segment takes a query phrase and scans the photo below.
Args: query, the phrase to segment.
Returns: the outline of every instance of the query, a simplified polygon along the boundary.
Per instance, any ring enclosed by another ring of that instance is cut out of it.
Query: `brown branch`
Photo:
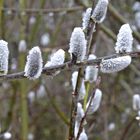
[[[91,65],[98,65],[100,64],[102,59],[105,59],[116,58],[114,57],[129,55],[134,58],[134,57],[138,58],[136,57],[140,57],[140,51],[136,51],[138,52],[132,52],[125,54],[115,54],[107,56],[96,58],[98,59],[90,60],[84,60],[86,61],[75,63],[77,64],[72,64],[70,61],[63,64],[50,67],[46,68],[43,68],[42,73],[43,74],[45,74],[49,76],[53,75],[56,71],[60,71],[69,70],[76,69],[84,67]],[[17,73],[9,74],[0,76],[0,78],[1,82],[3,80],[10,80],[23,79],[27,77],[24,76],[24,72],[19,72]]]
[[[70,123],[69,136],[69,140],[73,140],[74,138],[74,130],[75,122],[77,111],[77,107],[79,92],[78,94],[81,83],[82,79],[83,76],[81,76],[83,72],[83,69],[81,68],[79,68],[78,72],[78,76],[75,90],[74,90],[72,98],[71,114]],[[91,19],[90,20],[86,29],[84,30],[86,39],[87,39],[87,45],[86,56],[87,58],[90,52],[91,47],[93,38],[93,34],[95,31],[96,23],[90,18]],[[93,3],[91,13],[90,12],[90,16],[91,18],[91,16],[93,12],[94,6],[94,1]]]
[[[69,134],[69,140],[73,140],[74,136],[74,132],[75,120],[77,112],[77,106],[78,98],[79,94],[78,93],[81,83],[82,78],[81,77],[82,72],[82,68],[79,68],[78,72],[78,76],[76,84],[76,87],[73,93],[72,94],[72,98],[71,113],[70,123]]]
[[[83,10],[83,7],[82,6],[78,6],[76,7],[61,8],[51,9],[52,8],[48,9],[24,9],[20,10],[22,9],[12,8],[2,8],[0,9],[4,12],[9,12],[11,14],[22,14],[20,15],[25,14],[38,14],[42,15],[43,14],[47,14],[51,12],[55,13],[62,12],[72,12],[76,11]]]
[[[125,128],[120,139],[121,140],[125,140],[127,134],[133,124],[136,120],[135,117],[133,118],[132,119]]]
[[[89,110],[90,106],[95,95],[96,89],[99,88],[100,82],[101,82],[101,78],[99,77],[96,82],[96,84],[90,99],[89,104],[85,112],[85,114],[81,120],[78,133],[76,139],[77,140],[78,140],[83,129],[83,124],[87,116],[87,114]]]

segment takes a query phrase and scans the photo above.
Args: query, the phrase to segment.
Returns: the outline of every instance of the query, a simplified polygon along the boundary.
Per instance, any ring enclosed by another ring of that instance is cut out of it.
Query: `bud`
[[[19,52],[25,52],[27,48],[27,45],[25,40],[20,40],[18,47]]]
[[[47,62],[44,67],[50,67],[60,65],[64,63],[65,59],[65,51],[61,49],[58,50],[58,51],[51,55],[50,61]],[[60,71],[55,71],[57,72],[53,73],[53,77],[54,76],[60,73]]]
[[[99,0],[93,12],[91,17],[94,21],[95,22],[99,23],[103,22],[104,18],[105,19],[107,11],[108,1],[109,0]]]
[[[69,52],[71,55],[72,57],[72,54],[76,57],[78,61],[81,61],[85,59],[86,51],[86,42],[85,35],[83,31],[80,27],[78,27],[74,28],[74,29],[71,36],[70,41],[70,45],[69,43],[70,49],[69,47]]]
[[[136,12],[138,13],[135,13],[135,22],[136,26],[138,29],[139,31],[140,29],[140,12]],[[140,9],[140,8],[139,7],[139,9]],[[137,30],[137,29],[136,28],[136,30]]]
[[[2,40],[0,40],[0,75],[6,75],[8,71],[8,60],[9,56],[8,43],[6,41]]]
[[[134,96],[133,94],[133,109],[136,111],[140,110],[140,95],[139,94],[135,94]]]
[[[129,25],[130,24],[125,24],[123,25],[122,25],[117,36],[117,40],[115,48],[117,54],[118,53],[122,53],[131,52],[132,50],[132,46],[133,40],[132,31]]]
[[[41,42],[40,40],[41,45],[46,46],[50,43],[50,37],[48,33],[46,33],[41,36]]]
[[[91,84],[92,82],[97,80],[98,72],[98,68],[95,66],[87,66],[85,72],[85,80],[90,82]],[[88,60],[92,60],[96,59],[96,56],[92,54],[90,55],[89,56]]]
[[[82,24],[83,30],[87,29],[90,19],[91,15],[92,8],[88,8],[84,14],[82,21],[83,21]]]
[[[86,92],[84,81],[85,80],[82,80],[81,87],[80,88],[78,100],[80,100],[84,99]],[[71,80],[72,82],[73,92],[75,90],[77,81],[78,73],[76,70],[75,72],[73,72]]]
[[[82,118],[83,118],[85,113],[84,112],[83,107],[82,109],[82,105],[79,101],[77,104],[77,111],[76,120],[80,122]]]
[[[74,135],[76,139],[79,129],[80,125],[80,123],[81,122],[77,121],[76,120],[74,130]]]
[[[86,134],[84,130],[83,130],[81,134],[80,135],[79,139],[77,140],[88,140],[87,134]]]
[[[25,72],[24,76],[28,77],[31,81],[32,80],[39,78],[41,75],[43,64],[42,55],[39,47],[34,47],[29,51],[29,55],[27,56],[27,60],[24,71]]]
[[[6,140],[11,139],[12,135],[10,132],[6,132],[3,134],[3,138]]]
[[[65,60],[65,51],[61,49],[58,50],[58,51],[51,55],[50,61],[47,62],[45,66],[46,67],[54,66],[63,64]]]
[[[88,111],[88,114],[91,114],[97,111],[100,105],[102,97],[102,91],[100,89],[96,89],[95,93],[94,98],[93,98]],[[86,106],[86,108],[88,108],[91,98],[90,98]]]
[[[128,54],[128,56],[123,56],[115,58],[106,59],[105,61],[104,58],[100,64],[100,68],[101,72],[106,73],[111,73],[120,71],[126,68],[131,62],[131,58]]]

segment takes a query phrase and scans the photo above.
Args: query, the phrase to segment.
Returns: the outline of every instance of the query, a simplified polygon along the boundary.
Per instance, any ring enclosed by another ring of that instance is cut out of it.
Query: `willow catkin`
[[[87,66],[85,70],[85,81],[89,81],[91,83],[97,80],[98,74],[98,68],[95,66]],[[92,60],[96,59],[96,56],[92,54],[90,54],[88,60]]]
[[[77,58],[77,61],[81,61],[85,59],[86,51],[86,42],[87,42],[85,38],[85,35],[83,31],[80,27],[78,27],[74,28],[74,29],[71,36],[70,41],[69,48],[69,52],[71,55],[72,57],[72,54],[76,56],[75,57]]]
[[[133,109],[136,111],[140,110],[140,95],[139,94],[135,94],[134,96],[133,94]]]
[[[131,52],[132,51],[132,47],[133,41],[132,31],[129,25],[130,24],[125,24],[123,25],[122,25],[117,36],[117,40],[115,48],[117,54],[118,53],[122,53]]]
[[[63,49],[59,49],[59,50],[52,54],[50,58],[50,62],[49,60],[45,65],[45,67],[47,67],[59,65],[64,63],[65,59],[65,51]]]
[[[0,40],[0,75],[6,75],[8,71],[8,63],[9,53],[8,46],[8,42],[4,41],[5,40]]]
[[[87,29],[90,19],[91,15],[92,8],[87,8],[86,12],[85,12],[82,20],[82,24],[83,30]]]
[[[123,56],[115,58],[107,59],[103,59],[100,64],[100,68],[101,72],[106,73],[111,73],[120,71],[126,68],[131,62],[131,56],[127,55],[129,56]]]
[[[90,107],[89,104],[91,99],[91,97],[89,100],[86,106],[87,109],[88,107],[89,106],[88,114],[92,114],[97,111],[100,105],[102,97],[102,91],[100,89],[96,89],[95,94],[91,102]]]
[[[92,21],[99,23],[103,22],[104,18],[105,19],[107,11],[108,1],[109,0],[99,0],[94,10],[93,11],[91,18],[94,20]]]
[[[40,77],[41,75],[43,64],[42,55],[40,50],[39,47],[34,47],[29,51],[29,55],[27,56],[27,60],[24,71],[25,72],[24,76],[28,77],[30,80],[34,80]]]

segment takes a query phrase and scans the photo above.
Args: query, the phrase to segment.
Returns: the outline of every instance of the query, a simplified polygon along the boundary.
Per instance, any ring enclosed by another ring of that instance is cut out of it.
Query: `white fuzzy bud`
[[[87,134],[86,134],[84,130],[83,130],[81,134],[80,135],[79,139],[77,140],[88,140]]]
[[[25,40],[20,40],[18,47],[19,52],[25,52],[27,48],[27,45]]]
[[[132,47],[133,41],[132,31],[129,25],[130,24],[125,24],[123,25],[122,25],[117,36],[117,40],[115,48],[117,54],[118,53],[122,53],[131,52],[132,51]]]
[[[99,23],[103,22],[104,18],[105,19],[107,11],[108,1],[109,0],[98,0],[98,2],[93,12],[91,17],[94,21],[95,22]]]
[[[113,58],[104,60],[104,58],[100,64],[100,68],[101,72],[106,73],[111,73],[120,71],[124,69],[129,65],[130,65],[131,61],[131,56],[120,56],[122,57]]]
[[[74,130],[74,135],[76,139],[79,129],[80,123],[81,122],[77,121],[76,120]]]
[[[29,55],[27,56],[27,60],[24,71],[25,72],[24,76],[28,77],[31,81],[32,80],[39,78],[41,75],[43,64],[42,55],[39,47],[34,47],[29,51]]]
[[[50,43],[50,37],[48,33],[46,33],[41,36],[41,42],[40,40],[41,45],[46,46]]]
[[[32,16],[31,16],[29,20],[29,24],[33,25],[36,21],[36,17]]]
[[[61,49],[59,49],[59,50],[51,55],[50,61],[47,62],[45,66],[46,67],[54,66],[63,64],[65,60],[65,51]]]
[[[80,88],[78,100],[80,100],[84,99],[86,92],[84,81],[85,80],[82,80],[81,87]],[[78,76],[78,72],[76,71],[74,72],[73,72],[71,80],[72,82],[73,92],[75,90]]]
[[[92,8],[88,8],[84,14],[82,21],[83,21],[82,24],[83,30],[87,29],[90,19],[91,15]]]
[[[78,102],[77,105],[77,111],[76,120],[80,122],[82,118],[83,118],[85,113],[84,112],[83,107],[82,109],[82,104]]]
[[[102,91],[100,89],[96,89],[94,97],[91,102],[88,112],[88,114],[92,114],[97,111],[100,105],[102,97]],[[86,106],[86,108],[88,108],[91,98],[90,98]]]
[[[136,13],[135,14],[135,23],[137,28],[140,29],[140,11]],[[140,10],[140,7],[139,8]]]
[[[77,58],[77,61],[81,61],[85,59],[86,51],[86,42],[85,35],[83,31],[80,27],[77,27],[75,28],[74,29],[71,36],[70,41],[70,45],[69,43],[70,49],[69,47],[69,52],[71,55],[71,57],[73,53]]]
[[[12,135],[10,132],[5,132],[3,135],[4,139],[6,140],[11,139]]]
[[[140,2],[136,1],[133,6],[133,8],[132,6],[133,11],[137,12],[140,11]]]
[[[6,41],[2,40],[0,40],[0,75],[6,75],[8,71],[8,60],[9,56],[8,43]]]
[[[90,82],[91,84],[92,82],[97,80],[98,72],[98,68],[95,66],[87,66],[85,72],[85,80]],[[89,56],[88,60],[92,60],[96,59],[96,56],[92,54],[90,55]]]
[[[48,67],[60,65],[64,63],[65,59],[65,51],[61,49],[59,49],[59,50],[51,55],[50,61],[47,62],[44,67]],[[56,71],[53,75],[55,76],[56,75],[60,73],[60,71]]]
[[[34,91],[30,91],[28,94],[28,98],[30,102],[34,102],[35,100],[35,96],[36,96]]]
[[[140,95],[139,94],[135,94],[134,96],[133,94],[133,109],[136,111],[140,110]]]

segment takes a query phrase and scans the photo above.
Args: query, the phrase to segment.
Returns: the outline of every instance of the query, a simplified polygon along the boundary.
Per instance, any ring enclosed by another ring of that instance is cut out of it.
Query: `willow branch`
[[[78,133],[76,139],[77,140],[78,140],[83,129],[83,124],[87,116],[90,106],[95,95],[96,90],[99,86],[101,81],[101,78],[99,77],[96,82],[96,84],[90,99],[89,104],[82,119],[81,120]]]
[[[22,9],[22,10],[15,8],[3,8],[5,7],[1,8],[1,11],[6,12],[10,12],[12,14],[21,14],[22,16],[23,12],[25,14],[37,14],[38,16],[38,14],[42,15],[43,14],[47,14],[53,12],[53,13],[64,12],[73,12],[78,11],[83,9],[83,7],[81,6],[78,6],[74,7],[62,8],[58,8],[52,9],[54,8],[46,9]]]
[[[133,58],[135,58],[140,57],[140,51],[135,51],[137,52],[132,52],[125,54],[113,54],[108,56],[100,57],[96,59],[92,60],[86,60],[82,62],[79,62],[75,64],[72,64],[71,61],[67,62],[63,64],[50,67],[44,68],[43,67],[42,74],[46,74],[47,76],[51,76],[55,73],[53,72],[59,71],[63,71],[77,69],[84,67],[83,68],[87,66],[94,65],[96,66],[100,64],[102,60],[103,59],[107,59],[116,58],[116,57],[129,55]],[[12,80],[21,79],[28,78],[24,76],[24,72],[23,71],[21,72],[10,74],[0,76],[0,81],[5,80]]]
[[[135,117],[133,118],[132,119],[127,125],[123,132],[121,137],[120,140],[125,140],[127,134],[133,124],[136,120]]]

